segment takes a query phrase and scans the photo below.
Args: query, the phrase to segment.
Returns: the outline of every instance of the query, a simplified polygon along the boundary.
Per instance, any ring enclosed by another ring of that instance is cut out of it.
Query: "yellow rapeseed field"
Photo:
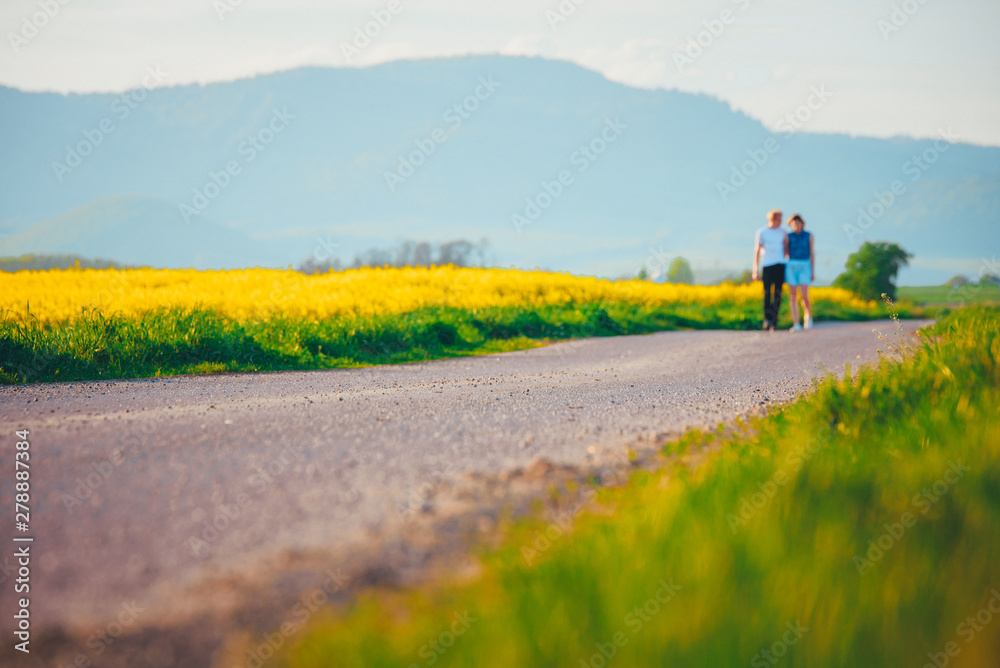
[[[427,268],[368,268],[308,276],[291,270],[254,269],[209,271],[156,269],[118,270],[64,270],[0,272],[0,309],[6,318],[24,321],[30,317],[46,323],[71,321],[85,309],[97,309],[104,314],[139,315],[163,307],[210,309],[238,321],[262,319],[275,315],[315,320],[344,315],[397,314],[428,306],[447,306],[473,309],[493,306],[546,305],[565,303],[620,302],[649,305],[669,303],[711,305],[723,303],[741,304],[761,300],[761,284],[712,286],[664,285],[639,280],[619,281],[536,271],[447,267]],[[814,299],[862,309],[872,306],[845,290],[834,288],[815,288]]]

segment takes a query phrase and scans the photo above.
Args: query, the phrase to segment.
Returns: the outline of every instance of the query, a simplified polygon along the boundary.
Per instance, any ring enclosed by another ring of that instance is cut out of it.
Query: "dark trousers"
[[[782,290],[785,279],[785,264],[777,264],[763,267],[762,276],[764,288],[764,318],[776,328],[782,299]]]

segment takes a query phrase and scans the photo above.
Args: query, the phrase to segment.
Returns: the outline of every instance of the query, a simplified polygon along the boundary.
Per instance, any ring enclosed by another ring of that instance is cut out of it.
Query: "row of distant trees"
[[[134,267],[110,260],[95,258],[86,258],[81,256],[68,254],[49,255],[39,254],[28,254],[14,257],[0,257],[0,271],[11,272],[26,270],[36,270],[40,271],[54,269],[68,269],[72,268],[85,269],[106,269],[110,268],[121,269]]]
[[[461,240],[437,244],[426,242],[405,241],[397,247],[388,249],[372,249],[356,254],[350,263],[345,264],[338,258],[332,258],[322,261],[310,257],[296,269],[305,274],[323,273],[351,268],[374,267],[424,267],[453,265],[457,267],[482,267],[488,265],[489,245],[485,238],[477,243]]]
[[[963,275],[957,275],[950,279],[946,284],[956,290],[968,286],[995,286],[1000,287],[1000,276],[993,274],[984,274],[979,277],[978,281],[974,281]]]

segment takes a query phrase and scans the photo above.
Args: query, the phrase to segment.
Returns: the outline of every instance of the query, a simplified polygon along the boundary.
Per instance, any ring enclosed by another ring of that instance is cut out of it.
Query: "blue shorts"
[[[788,260],[786,267],[786,282],[791,286],[809,286],[812,281],[811,279],[812,269],[810,260]]]

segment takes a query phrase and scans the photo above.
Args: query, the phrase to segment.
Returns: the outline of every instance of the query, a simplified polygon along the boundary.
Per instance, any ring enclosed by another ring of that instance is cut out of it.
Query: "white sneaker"
[[[813,325],[811,316],[807,316],[804,320],[804,328],[807,329],[811,329]]]
[[[798,332],[803,331],[803,326],[797,323],[789,330],[793,332]]]

